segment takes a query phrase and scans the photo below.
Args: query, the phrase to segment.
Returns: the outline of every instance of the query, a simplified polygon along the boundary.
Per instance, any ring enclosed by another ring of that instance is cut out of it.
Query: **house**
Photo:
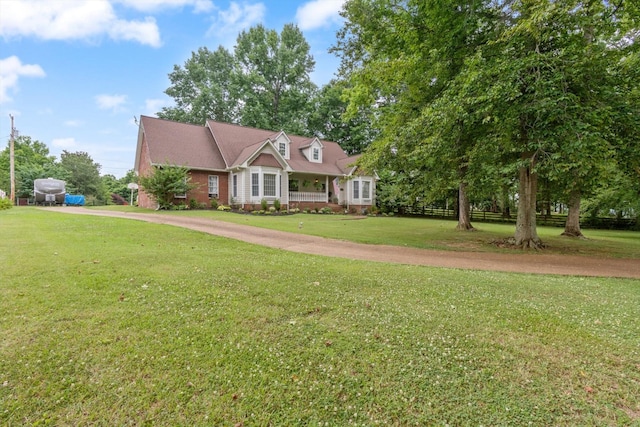
[[[187,194],[176,195],[176,203],[188,203],[192,199],[209,206],[212,199],[216,199],[220,204],[234,205],[248,209],[258,209],[263,199],[272,205],[277,198],[283,208],[319,208],[328,206],[335,210],[347,209],[353,213],[370,208],[375,200],[375,177],[359,174],[354,164],[359,156],[348,156],[337,143],[318,139],[288,134],[284,131],[276,132],[208,120],[204,126],[195,125],[142,116],[140,120],[135,163],[135,170],[138,175],[148,175],[155,166],[174,165],[188,168],[192,183],[198,184],[198,188]],[[141,190],[138,201],[141,207],[156,208],[156,202]]]

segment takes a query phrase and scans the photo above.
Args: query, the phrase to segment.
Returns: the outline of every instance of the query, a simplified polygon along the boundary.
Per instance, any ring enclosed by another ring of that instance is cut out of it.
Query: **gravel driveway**
[[[203,218],[125,212],[105,211],[75,207],[45,208],[61,213],[93,215],[123,218],[182,227],[215,235],[247,242],[294,252],[371,261],[465,269],[544,274],[636,278],[640,279],[640,259],[598,258],[566,255],[560,256],[541,253],[495,253],[442,251],[383,245],[370,245],[295,233],[279,231]]]

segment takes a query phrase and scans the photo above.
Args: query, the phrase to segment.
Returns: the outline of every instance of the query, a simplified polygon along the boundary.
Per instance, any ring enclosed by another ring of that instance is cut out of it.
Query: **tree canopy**
[[[64,149],[61,155],[60,164],[68,173],[66,180],[67,188],[67,192],[99,197],[102,193],[100,171],[101,165],[93,161],[89,154],[81,151],[77,152],[70,152]]]
[[[286,24],[280,33],[258,25],[240,33],[233,54],[221,46],[215,52],[201,46],[182,67],[175,65],[169,76],[172,85],[164,92],[175,100],[175,106],[166,108],[158,113],[158,117],[201,125],[209,118],[225,122],[236,122],[248,126],[274,130],[286,129],[291,133],[308,134],[307,121],[316,87],[311,81],[310,75],[315,65],[309,45],[298,27],[292,24]]]
[[[14,144],[15,171],[16,179],[16,197],[29,197],[33,192],[33,180],[41,178],[49,178],[49,177],[66,180],[68,172],[57,163],[55,156],[50,155],[48,147],[43,143],[28,136],[20,136],[15,139]],[[10,150],[9,145],[0,153],[0,188],[8,192],[10,185]]]
[[[468,183],[471,193],[480,193],[488,185],[497,189],[512,175],[518,178],[518,215],[514,242],[521,247],[539,247],[541,243],[536,231],[536,199],[539,174],[565,188],[567,200],[572,191],[589,191],[595,181],[604,179],[608,162],[620,162],[622,151],[637,159],[638,153],[629,153],[628,147],[637,136],[637,128],[638,104],[631,98],[637,95],[638,79],[633,81],[626,63],[637,58],[638,10],[623,2],[522,0],[510,1],[473,0],[446,2],[375,0],[349,0],[343,13],[346,20],[334,49],[342,58],[341,73],[353,83],[349,91],[350,109],[376,105],[376,114],[372,118],[381,135],[363,158],[363,165],[373,167],[388,165],[411,178],[406,182],[414,188],[437,188],[457,183],[461,191]]]
[[[202,124],[208,119],[225,122],[233,122],[238,119],[239,109],[237,91],[234,87],[233,75],[235,64],[234,56],[221,45],[216,51],[211,51],[205,47],[199,48],[197,52],[192,52],[191,58],[186,61],[183,68],[175,64],[173,71],[168,75],[172,85],[164,92],[175,100],[175,106],[163,108],[158,117],[187,123]]]

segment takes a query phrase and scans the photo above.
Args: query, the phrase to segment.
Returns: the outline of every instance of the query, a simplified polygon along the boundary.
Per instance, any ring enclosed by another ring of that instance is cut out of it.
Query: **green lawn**
[[[0,425],[333,425],[630,425],[640,423],[640,280],[527,275],[391,265],[296,254],[260,247],[174,227],[113,218],[71,215],[16,207],[0,213]],[[353,222],[362,227],[395,228],[406,219],[372,218]],[[322,218],[333,231],[346,218]]]
[[[292,232],[301,233],[371,244],[385,244],[444,250],[458,250],[488,252],[505,252],[514,253],[513,249],[500,248],[492,242],[513,236],[515,229],[514,224],[488,223],[473,223],[477,231],[473,232],[460,232],[455,230],[456,221],[425,218],[389,217],[357,217],[345,215],[300,214],[277,216],[251,215],[242,215],[234,213],[205,210],[193,211],[159,211],[157,215],[174,215],[208,217],[213,219]],[[543,253],[625,258],[640,258],[640,232],[608,230],[584,230],[587,239],[578,239],[559,236],[564,229],[556,227],[540,226],[537,231],[547,247]],[[113,207],[95,208],[136,212],[155,212],[133,207]],[[303,228],[299,228],[299,222],[303,222]]]

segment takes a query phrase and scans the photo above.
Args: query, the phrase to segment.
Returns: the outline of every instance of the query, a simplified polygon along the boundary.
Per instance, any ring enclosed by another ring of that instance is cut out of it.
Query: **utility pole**
[[[10,114],[9,114],[11,121],[10,146],[10,187],[11,185],[10,194],[12,204],[15,204],[15,176],[14,141],[14,135],[15,131],[14,124],[14,117]]]

